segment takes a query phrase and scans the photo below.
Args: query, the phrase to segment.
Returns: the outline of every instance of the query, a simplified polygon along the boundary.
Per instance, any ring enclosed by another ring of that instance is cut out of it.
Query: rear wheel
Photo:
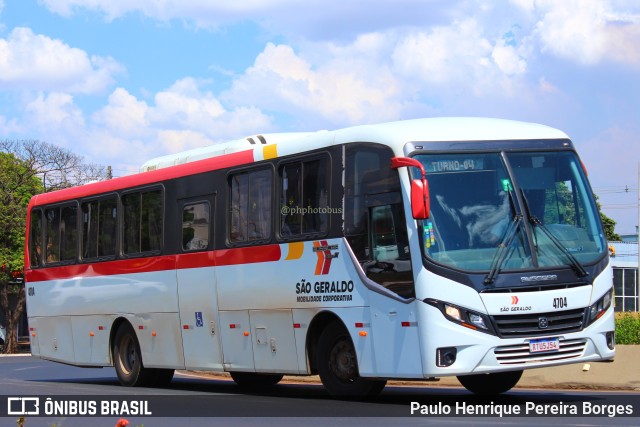
[[[143,366],[142,358],[139,344],[135,332],[129,323],[124,323],[119,328],[115,336],[113,347],[113,357],[115,369],[120,383],[126,386],[141,386],[146,384],[148,376],[148,372]]]
[[[480,374],[460,376],[457,377],[460,382],[467,390],[480,395],[493,395],[503,393],[509,390],[515,386],[521,378],[524,371],[520,370],[518,371],[502,372],[498,373]]]
[[[317,369],[321,380],[328,393],[335,397],[365,398],[378,395],[386,385],[386,380],[374,380],[360,377],[357,362],[357,355],[352,341],[348,333],[340,322],[335,321],[328,325],[319,337],[317,357]]]
[[[243,386],[265,386],[274,385],[281,381],[284,375],[278,374],[268,374],[248,372],[229,372],[232,378],[236,384]]]

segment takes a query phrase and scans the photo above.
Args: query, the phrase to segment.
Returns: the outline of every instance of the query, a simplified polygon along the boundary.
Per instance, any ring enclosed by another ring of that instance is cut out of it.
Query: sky
[[[260,133],[337,129],[354,125],[436,116],[485,116],[541,123],[564,130],[575,142],[605,214],[617,221],[617,233],[633,233],[638,222],[638,183],[640,155],[640,1],[631,0],[241,0],[0,0],[0,139],[35,139],[62,146],[94,163],[112,166],[115,176],[133,173],[150,158]]]

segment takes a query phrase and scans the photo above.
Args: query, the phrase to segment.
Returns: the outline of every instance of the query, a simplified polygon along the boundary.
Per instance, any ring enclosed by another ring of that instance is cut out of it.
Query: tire
[[[241,386],[269,386],[274,385],[281,381],[284,375],[278,374],[268,374],[248,372],[230,372],[230,374],[235,383]]]
[[[373,397],[379,394],[386,385],[386,380],[377,380],[363,378],[359,376],[357,361],[357,355],[351,338],[340,322],[334,321],[327,326],[321,334],[318,341],[316,363],[319,376],[327,392],[333,397],[360,399]]]
[[[457,377],[461,384],[469,391],[479,395],[493,395],[503,393],[508,391],[516,385],[520,379],[524,371],[520,370],[518,371],[502,372],[498,373],[482,374],[459,376]]]
[[[124,323],[119,328],[115,336],[113,347],[113,356],[114,364],[118,379],[122,385],[131,387],[146,385],[148,378],[147,370],[144,368],[139,344],[134,330],[129,323]]]

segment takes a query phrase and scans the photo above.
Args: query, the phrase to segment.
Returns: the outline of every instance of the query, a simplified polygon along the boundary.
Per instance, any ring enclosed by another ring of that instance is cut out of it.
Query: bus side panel
[[[140,345],[144,366],[148,368],[167,368],[184,369],[185,366],[181,340],[180,321],[178,313],[147,313],[127,316],[134,328]]]
[[[110,333],[109,332],[110,326],[113,322],[113,316],[99,315],[97,316],[75,316],[71,317],[71,324],[74,340],[74,347],[75,363],[80,365],[91,366],[105,366],[110,365],[111,361],[110,355],[109,342]]]
[[[373,351],[375,355],[375,370],[380,377],[402,378],[421,378],[423,373],[419,338],[419,330],[415,302],[406,304],[373,292],[370,294],[371,307]]]
[[[180,314],[182,345],[184,351],[185,365],[189,369],[223,370],[222,355],[220,340],[220,323],[217,310],[217,297],[214,268],[210,267],[200,268],[181,269],[177,271]]]
[[[252,332],[254,355],[254,360],[256,372],[267,372],[290,373],[295,374],[299,373],[298,361],[294,331],[292,314],[291,310],[254,310],[249,312]]]
[[[71,322],[68,317],[56,316],[58,317],[30,317],[30,326],[38,336],[39,346],[39,356],[42,358],[67,363],[75,363],[73,332]]]
[[[254,371],[255,369],[253,354],[253,348],[250,323],[248,310],[239,310],[237,311],[220,311],[220,333],[222,342],[224,357],[224,367],[226,371]]]
[[[30,282],[29,286],[34,288],[33,294],[28,297],[30,316],[76,316],[101,314],[106,315],[117,313],[149,313],[157,311],[178,313],[176,278],[175,270],[158,271],[94,276],[78,276],[71,278],[63,278],[37,282]],[[139,263],[144,269],[146,263],[151,263],[152,259],[140,259]]]
[[[292,309],[292,317],[294,325],[294,334],[299,371],[300,374],[311,374],[311,369],[309,361],[314,355],[307,354],[307,349],[306,345],[307,341],[307,335],[309,331],[309,327],[313,319],[322,309],[318,308],[314,309]]]

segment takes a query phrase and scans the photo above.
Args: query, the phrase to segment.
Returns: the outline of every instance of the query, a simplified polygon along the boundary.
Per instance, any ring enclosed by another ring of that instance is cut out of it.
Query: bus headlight
[[[468,309],[433,299],[425,299],[424,302],[439,309],[448,320],[470,329],[495,335],[494,331],[488,316]]]
[[[483,316],[472,312],[469,312],[469,321],[473,324],[483,329],[488,329],[488,328],[485,323],[484,318]]]
[[[462,321],[462,316],[460,310],[456,307],[445,304],[445,315],[458,321]]]
[[[607,310],[611,305],[612,300],[613,288],[611,288],[597,301],[589,307],[589,311],[588,315],[587,324],[589,324],[601,317]]]

